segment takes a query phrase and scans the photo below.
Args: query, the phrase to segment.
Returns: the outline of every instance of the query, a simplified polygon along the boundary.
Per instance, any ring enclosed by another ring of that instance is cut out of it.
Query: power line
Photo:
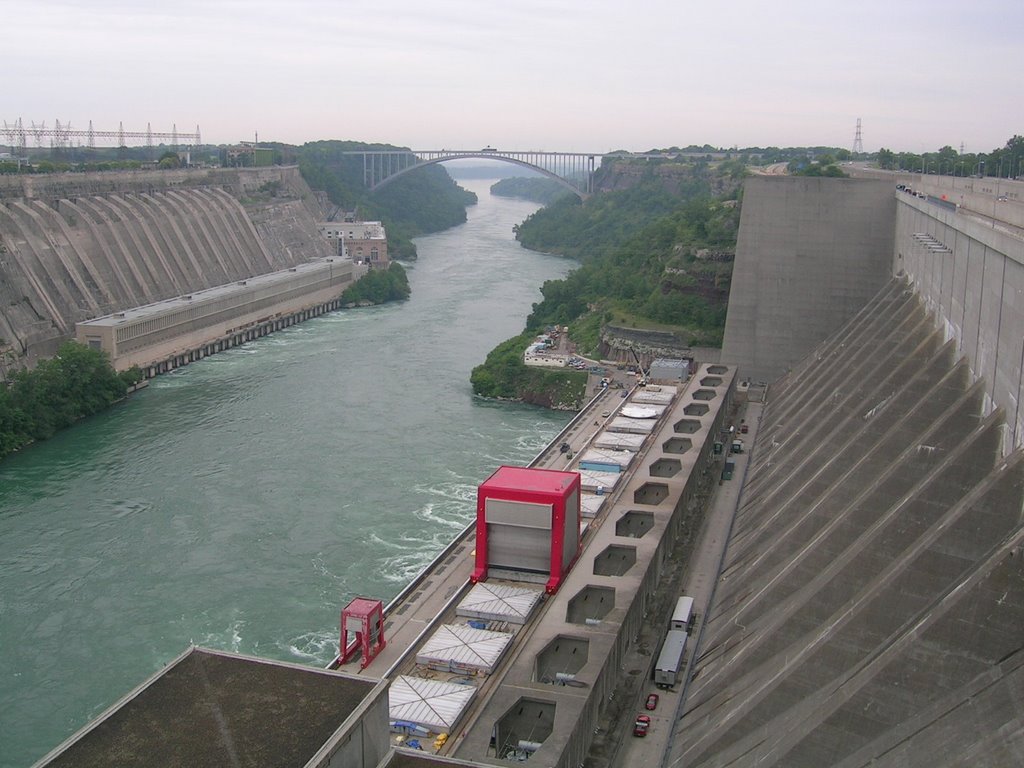
[[[94,147],[98,140],[115,139],[118,146],[127,146],[128,140],[137,140],[140,146],[152,146],[154,139],[160,140],[165,139],[174,147],[181,145],[194,146],[199,145],[201,137],[198,124],[194,133],[181,132],[177,130],[175,124],[171,132],[152,131],[147,123],[147,131],[125,131],[121,122],[117,131],[95,130],[90,120],[88,129],[80,130],[72,129],[70,121],[63,124],[57,119],[53,128],[47,127],[45,121],[37,125],[34,121],[25,129],[23,119],[19,118],[11,124],[4,120],[0,133],[6,138],[6,143],[21,150],[27,149],[29,136],[33,137],[36,148],[42,148],[44,139],[49,138],[53,148],[67,148],[73,138],[85,139],[87,146]]]

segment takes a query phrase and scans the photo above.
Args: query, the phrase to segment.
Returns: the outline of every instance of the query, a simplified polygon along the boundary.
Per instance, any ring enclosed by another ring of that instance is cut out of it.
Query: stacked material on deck
[[[589,494],[581,494],[581,513],[584,518],[593,518],[597,516],[607,496],[603,495]]]
[[[477,691],[475,686],[431,680],[408,676],[400,676],[388,686],[390,730],[401,732],[415,732],[419,729],[432,733],[450,733]]]
[[[456,616],[494,621],[503,621],[519,625],[525,624],[542,598],[542,593],[539,589],[507,584],[479,582],[475,585],[457,607]]]
[[[579,469],[616,473],[624,471],[635,457],[635,453],[629,451],[598,448],[592,448],[585,451],[579,458]]]
[[[649,387],[637,390],[631,397],[630,401],[634,403],[646,403],[664,405],[670,404],[676,395],[675,388],[667,387],[653,388],[655,387]]]
[[[645,435],[653,431],[657,420],[648,418],[644,419],[629,418],[624,416],[620,416],[611,420],[606,429],[612,432],[621,432]]]
[[[646,435],[621,432],[602,431],[593,442],[594,447],[620,450],[639,451],[643,444]]]
[[[511,642],[513,635],[505,632],[497,632],[475,628],[465,624],[446,624],[439,627],[431,637],[426,641],[416,655],[417,662],[432,669],[463,674],[490,674],[496,668]]]
[[[610,492],[620,480],[620,472],[611,472],[591,470],[581,468],[579,472],[581,479],[581,489],[585,491],[604,493]]]

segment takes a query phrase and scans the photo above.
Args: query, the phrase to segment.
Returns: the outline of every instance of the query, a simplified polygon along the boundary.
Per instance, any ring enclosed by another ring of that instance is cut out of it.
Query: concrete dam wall
[[[0,185],[0,336],[6,349],[30,362],[52,354],[60,343],[73,335],[76,322],[271,272],[330,255],[332,250],[316,231],[316,221],[323,216],[323,209],[295,168],[240,170],[127,172],[8,177]]]
[[[999,197],[951,203],[932,189],[926,199],[898,191],[890,180],[788,180],[748,184],[736,267],[756,272],[734,280],[731,360],[738,361],[740,374],[772,376],[714,595],[706,613],[672,763],[691,766],[823,766],[891,768],[1024,765],[1024,653],[1020,631],[1024,623],[1024,453],[1022,431],[1024,246],[1012,184],[1004,181]],[[879,255],[890,251],[887,283],[849,316],[844,294],[863,291],[880,273]],[[769,355],[748,337],[772,342]],[[1002,209],[1007,213],[999,220],[978,211]],[[826,312],[819,293],[837,297]],[[832,236],[836,249],[814,244]],[[860,234],[843,226],[859,219]]]

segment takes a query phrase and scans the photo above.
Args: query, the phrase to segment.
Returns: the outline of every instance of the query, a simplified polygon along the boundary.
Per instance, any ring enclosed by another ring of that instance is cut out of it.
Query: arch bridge
[[[534,170],[555,181],[581,198],[586,199],[593,191],[593,181],[596,159],[602,157],[602,153],[582,153],[506,150],[485,147],[479,150],[402,150],[346,151],[341,154],[352,156],[362,156],[364,184],[373,191],[418,168],[451,160],[470,158],[502,161]]]

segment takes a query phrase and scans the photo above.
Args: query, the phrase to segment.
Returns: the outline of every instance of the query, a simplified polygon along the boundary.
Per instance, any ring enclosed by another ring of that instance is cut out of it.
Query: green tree
[[[175,169],[181,167],[181,160],[177,153],[170,151],[165,151],[160,157],[158,161],[157,166],[162,169]]]
[[[103,410],[124,397],[127,390],[126,378],[118,375],[110,365],[104,353],[69,340],[60,346],[54,358],[41,361],[35,369],[18,371],[5,383],[0,383],[0,458],[36,440],[45,439],[82,418]]]

